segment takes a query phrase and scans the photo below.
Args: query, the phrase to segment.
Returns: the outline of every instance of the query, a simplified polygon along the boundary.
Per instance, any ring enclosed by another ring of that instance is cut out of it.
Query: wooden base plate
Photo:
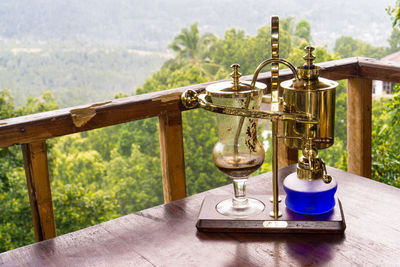
[[[282,216],[276,220],[269,216],[269,212],[273,209],[273,205],[269,200],[269,196],[261,195],[248,196],[257,199],[263,202],[265,206],[264,211],[257,215],[249,217],[237,219],[228,217],[221,214],[216,211],[216,205],[223,200],[229,198],[229,196],[210,196],[205,198],[202,204],[196,226],[199,231],[212,232],[260,232],[283,233],[343,233],[346,227],[342,206],[340,200],[336,198],[336,204],[333,210],[327,213],[319,215],[304,215],[293,212],[286,208],[283,199],[279,206]]]

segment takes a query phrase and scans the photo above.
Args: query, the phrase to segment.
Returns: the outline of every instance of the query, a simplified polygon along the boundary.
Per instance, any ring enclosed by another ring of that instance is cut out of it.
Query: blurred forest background
[[[239,62],[242,74],[251,74],[262,60],[270,57],[270,25],[260,22],[257,27],[247,31],[255,22],[250,19],[243,22],[243,28],[231,27],[242,22],[222,18],[220,13],[210,12],[211,1],[201,1],[207,4],[195,12],[199,22],[171,19],[172,14],[150,9],[134,9],[131,1],[120,1],[121,5],[112,5],[112,1],[104,1],[102,8],[110,7],[111,15],[118,11],[123,15],[113,17],[95,8],[89,11],[89,23],[82,23],[82,13],[90,2],[72,1],[64,6],[56,5],[50,0],[1,2],[0,4],[0,93],[0,118],[2,119],[113,98],[118,98],[227,78],[230,72],[229,65]],[[79,229],[159,204],[163,203],[157,119],[153,118],[52,139],[47,142],[55,217],[58,235]],[[280,26],[280,55],[296,65],[303,64],[303,47],[310,43],[316,46],[317,62],[356,56],[380,58],[400,50],[400,31],[395,20],[392,28],[389,15],[395,18],[398,5],[385,11],[391,2],[379,4],[382,19],[387,18],[389,23],[372,23],[367,30],[375,39],[370,41],[363,31],[352,31],[352,17],[329,20],[330,27],[343,26],[342,37],[332,28],[321,28],[321,22],[339,11],[329,3],[319,12],[314,6],[303,17],[291,17],[290,9],[295,7],[305,10],[307,5],[296,4],[282,12]],[[0,252],[34,242],[28,195],[20,147],[0,148]],[[215,115],[202,110],[192,110],[183,113],[185,157],[188,194],[194,194],[231,182],[213,165],[211,151],[217,140]],[[400,188],[400,146],[397,141],[400,134],[400,88],[396,87],[392,98],[373,101],[373,178]],[[319,152],[329,165],[346,170],[346,81],[340,81],[337,91],[336,108],[335,143],[330,149]],[[250,1],[254,11],[250,16],[254,20],[262,16],[263,21],[271,15],[260,12],[261,1]],[[35,23],[28,24],[23,10],[38,9],[40,5],[48,7],[31,18]],[[377,13],[376,1],[351,1],[372,9]],[[270,158],[267,158],[259,173],[271,170]],[[207,20],[219,20],[214,24],[224,28],[203,27]],[[366,15],[358,14],[356,20],[367,22]],[[98,27],[90,27],[99,19],[105,22]],[[350,1],[340,1],[352,12]],[[77,19],[63,21],[57,14]],[[178,1],[170,1],[171,6],[184,5]],[[222,1],[221,7],[230,8],[227,1]],[[169,30],[160,31],[162,22]],[[141,27],[147,29],[147,35],[142,35]],[[281,1],[283,5],[294,1]],[[16,19],[20,23],[7,23]],[[175,32],[175,24],[179,25],[179,30]],[[163,7],[164,1],[156,1]],[[327,37],[324,42],[319,35]]]

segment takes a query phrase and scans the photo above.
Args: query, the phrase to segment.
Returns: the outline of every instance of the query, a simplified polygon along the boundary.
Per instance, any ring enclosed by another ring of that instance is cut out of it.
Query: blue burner
[[[321,179],[310,181],[302,180],[297,177],[297,173],[293,173],[286,177],[283,183],[283,187],[287,194],[285,202],[287,208],[297,213],[311,215],[322,214],[331,211],[335,205],[335,200],[334,196],[337,189],[337,183],[333,177],[332,181],[328,184]]]

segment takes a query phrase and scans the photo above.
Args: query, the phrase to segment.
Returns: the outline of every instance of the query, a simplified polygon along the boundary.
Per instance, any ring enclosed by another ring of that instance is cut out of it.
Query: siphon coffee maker
[[[271,232],[340,233],[344,232],[346,227],[341,202],[335,196],[337,185],[335,179],[328,174],[325,163],[318,155],[318,150],[332,146],[334,138],[335,92],[337,82],[320,77],[320,67],[314,64],[313,46],[305,47],[304,65],[296,68],[287,60],[279,58],[279,17],[271,17],[271,40],[272,58],[263,61],[256,69],[251,81],[240,81],[239,64],[233,64],[232,81],[212,84],[206,88],[205,93],[199,94],[192,90],[185,91],[181,97],[183,105],[187,108],[201,107],[217,114],[219,140],[212,151],[215,165],[232,179],[234,187],[234,196],[208,196],[204,199],[196,226],[200,231]],[[257,137],[258,119],[270,120],[272,128],[272,199],[267,195],[246,197],[246,181],[249,175],[258,169],[264,161],[264,149]],[[286,146],[303,151],[297,164],[296,172],[289,174],[283,181],[282,185],[286,195],[281,197],[286,201],[280,201],[279,191],[278,138],[281,138]],[[257,82],[259,73],[266,65],[271,65],[271,85],[268,91],[267,85]],[[279,83],[279,64],[284,65],[293,72],[294,79]],[[269,104],[270,110],[261,110],[261,102]],[[279,122],[283,127],[278,127]]]

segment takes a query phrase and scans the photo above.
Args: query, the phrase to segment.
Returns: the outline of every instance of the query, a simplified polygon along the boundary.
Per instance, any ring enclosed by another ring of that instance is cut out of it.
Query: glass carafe
[[[264,204],[260,201],[256,199],[246,197],[246,182],[249,176],[259,168],[263,163],[265,154],[264,149],[257,137],[258,120],[252,118],[221,114],[217,114],[218,132],[219,140],[214,147],[213,154],[213,158],[215,165],[232,179],[234,188],[234,197],[229,199],[224,200],[216,206],[217,211],[222,214],[230,217],[237,218],[250,216],[258,214],[264,210]],[[212,102],[216,105],[230,107],[255,109],[259,109],[261,97],[257,96],[249,96],[250,92],[244,85],[239,93],[234,93],[228,97],[219,95],[211,95]]]

